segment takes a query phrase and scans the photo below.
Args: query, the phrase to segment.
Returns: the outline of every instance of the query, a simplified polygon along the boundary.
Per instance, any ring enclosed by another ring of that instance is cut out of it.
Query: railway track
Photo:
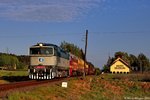
[[[57,79],[58,78],[51,80],[39,80],[41,81],[33,80],[29,81],[15,82],[7,84],[1,84],[0,87],[0,97],[3,97],[7,95],[7,93],[6,92],[10,90],[12,90],[24,88],[31,86],[35,86],[44,84],[48,83],[52,83],[61,82],[61,81],[67,79],[65,78],[61,78]]]

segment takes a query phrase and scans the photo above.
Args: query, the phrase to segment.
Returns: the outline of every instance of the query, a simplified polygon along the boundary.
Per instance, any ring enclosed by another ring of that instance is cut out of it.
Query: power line
[[[2,35],[1,33],[0,38],[27,38],[40,37],[55,36],[63,36],[61,35],[69,37],[67,36],[70,36],[72,37],[74,35],[83,35],[83,33],[81,32],[56,32],[58,33],[53,33],[41,34],[37,34],[33,33],[29,34],[28,32],[28,34],[22,33],[21,35],[21,33],[17,35],[16,34],[12,35],[13,34],[9,35],[5,35],[7,34]],[[101,32],[103,31],[99,32],[101,31],[94,32],[90,31],[91,34],[89,35],[97,34],[95,35],[99,34],[106,35],[104,34],[108,35],[112,34],[110,35],[115,34],[113,35],[118,34],[116,35],[120,34],[127,35],[125,34],[130,35],[136,34],[134,35],[141,34],[150,34],[150,31],[119,31],[121,32],[117,31],[119,32],[115,31],[110,31],[106,32],[108,31]]]
[[[150,31],[117,31],[119,32],[115,31],[106,31],[102,32],[89,32],[92,34],[145,34],[143,33],[148,34],[150,33]]]
[[[69,33],[67,34],[63,33],[65,34],[59,33],[61,34],[56,33],[58,34],[35,34],[23,35],[25,34],[19,35],[14,34],[16,35],[0,35],[0,38],[28,38],[39,37],[43,37],[54,36],[52,37],[57,36],[65,36],[69,37],[67,36],[71,37],[75,35],[77,35],[78,37],[79,33],[73,34]]]

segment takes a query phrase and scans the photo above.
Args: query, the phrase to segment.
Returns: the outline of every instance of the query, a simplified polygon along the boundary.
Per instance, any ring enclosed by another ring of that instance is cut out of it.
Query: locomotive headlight
[[[42,42],[41,44],[40,42],[39,46],[43,46]]]

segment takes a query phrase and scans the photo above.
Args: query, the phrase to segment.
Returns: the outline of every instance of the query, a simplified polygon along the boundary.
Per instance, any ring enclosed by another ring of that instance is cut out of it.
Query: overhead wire
[[[37,37],[41,37],[54,36],[52,37],[57,36],[65,36],[69,37],[67,36],[71,37],[77,35],[79,36],[80,34],[82,38],[84,34],[84,32],[55,32],[57,33],[53,33],[39,34],[40,33],[36,34],[35,33],[29,34],[30,33],[26,34],[24,33],[20,34],[17,34],[19,35],[15,34],[14,35],[12,34],[2,34],[1,33],[0,38],[30,38]],[[129,35],[136,34],[134,35],[141,34],[149,34],[150,32],[150,31],[119,31],[121,32],[117,31],[119,32],[115,31],[117,32],[113,31],[106,31],[102,32],[98,31],[100,32],[89,31],[90,34],[92,35],[96,34],[95,35],[101,34],[99,35],[113,35],[118,34],[116,35],[121,34],[122,36],[122,34],[126,35],[125,34]]]

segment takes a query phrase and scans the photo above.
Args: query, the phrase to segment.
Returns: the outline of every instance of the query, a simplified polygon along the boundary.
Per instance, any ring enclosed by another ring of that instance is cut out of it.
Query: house
[[[117,58],[112,64],[110,67],[110,72],[113,73],[129,73],[130,72],[130,68],[129,64],[122,59],[121,58]]]

